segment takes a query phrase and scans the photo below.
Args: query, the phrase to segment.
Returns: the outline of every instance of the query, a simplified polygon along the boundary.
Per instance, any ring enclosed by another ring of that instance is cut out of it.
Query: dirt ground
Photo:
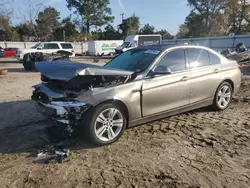
[[[9,73],[5,76],[0,76],[0,188],[38,187],[45,188],[59,187],[63,188],[102,187],[145,187],[196,188],[200,187],[223,188],[250,187],[250,76],[250,67],[243,68],[244,77],[241,89],[228,109],[223,112],[214,112],[209,109],[201,109],[168,118],[127,130],[119,141],[109,146],[94,148],[78,139],[70,139],[54,144],[58,145],[63,144],[70,145],[70,156],[60,164],[53,160],[47,161],[43,158],[38,158],[33,155],[36,150],[43,147],[53,145],[43,140],[38,136],[46,136],[44,129],[51,126],[35,109],[33,103],[30,99],[33,85],[39,83],[40,77],[39,73],[23,71],[22,65],[13,61],[8,63],[0,62],[0,69],[8,67]]]

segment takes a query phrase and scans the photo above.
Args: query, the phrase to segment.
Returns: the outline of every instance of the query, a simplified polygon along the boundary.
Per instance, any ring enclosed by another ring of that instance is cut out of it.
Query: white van
[[[131,35],[127,36],[123,44],[117,48],[116,47],[116,51],[115,49],[116,54],[120,54],[130,49],[135,48],[141,46],[151,45],[156,44],[161,44],[162,40],[162,36],[158,34],[154,35],[154,34],[151,35]]]
[[[91,55],[95,55],[93,56],[100,55],[109,55],[113,56],[115,53],[115,49],[119,46],[123,44],[123,40],[97,40],[95,41],[89,41],[88,44],[88,54]]]

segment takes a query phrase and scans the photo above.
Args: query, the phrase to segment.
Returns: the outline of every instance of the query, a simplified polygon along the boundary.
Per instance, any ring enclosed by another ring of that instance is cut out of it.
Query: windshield
[[[42,43],[37,43],[37,44],[31,47],[31,49],[35,49]]]
[[[129,46],[130,42],[125,42],[120,46],[123,48],[127,48]]]
[[[134,50],[129,50],[113,59],[107,64],[106,63],[105,67],[112,68],[129,71],[137,72],[141,72],[145,70],[153,61],[158,55],[160,51],[155,50],[139,49],[132,49]]]

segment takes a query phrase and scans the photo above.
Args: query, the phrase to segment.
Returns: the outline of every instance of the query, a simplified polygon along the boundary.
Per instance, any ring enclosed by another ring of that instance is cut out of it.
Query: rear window
[[[61,43],[62,48],[65,49],[73,49],[73,48],[72,44],[68,43]]]

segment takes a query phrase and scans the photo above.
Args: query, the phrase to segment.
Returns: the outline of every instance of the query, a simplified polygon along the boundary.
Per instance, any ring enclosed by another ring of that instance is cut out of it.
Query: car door
[[[213,98],[214,96],[215,91],[220,83],[221,79],[221,75],[220,73],[221,69],[220,58],[215,54],[205,49],[201,48],[189,48],[187,49],[186,49],[188,56],[189,63],[191,70],[191,84],[190,103],[196,103],[205,100]]]
[[[37,49],[38,51],[44,53],[48,53],[48,43],[43,43],[41,44],[37,47]]]
[[[175,49],[165,53],[156,65],[157,66],[163,66],[167,67],[171,70],[171,74],[165,75],[153,76],[155,77],[148,76],[143,80],[142,93],[142,112],[144,117],[147,116],[182,107],[189,104],[190,87],[190,83],[189,79],[190,75],[190,70],[187,70],[186,57],[184,49]]]
[[[56,43],[49,43],[48,46],[48,53],[56,53],[59,49],[60,51],[60,48],[58,44]]]

